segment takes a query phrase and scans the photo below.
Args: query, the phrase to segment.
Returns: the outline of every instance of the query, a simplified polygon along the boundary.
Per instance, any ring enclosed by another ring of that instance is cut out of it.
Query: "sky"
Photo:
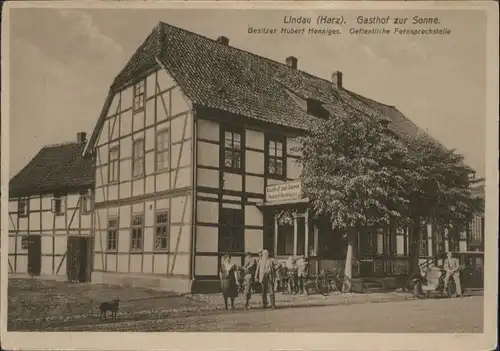
[[[438,12],[443,27],[452,29],[450,36],[362,36],[348,35],[311,37],[307,36],[257,35],[248,34],[248,27],[283,27],[283,16],[343,15],[351,24],[360,15],[372,16],[389,14],[388,12],[343,10],[329,11],[236,10],[108,9],[39,9],[11,9],[10,46],[10,129],[10,177],[20,171],[44,145],[76,141],[76,133],[82,131],[90,135],[94,127],[112,81],[157,23],[161,21],[190,30],[214,39],[222,35],[228,37],[231,45],[282,62],[289,56],[297,56],[299,69],[326,79],[336,70],[343,71],[343,84],[349,90],[387,104],[394,105],[415,123],[447,147],[455,149],[464,155],[466,163],[475,169],[479,176],[484,176],[485,159],[486,77],[486,18],[484,13],[476,11],[390,11],[390,16],[407,15],[435,16]]]

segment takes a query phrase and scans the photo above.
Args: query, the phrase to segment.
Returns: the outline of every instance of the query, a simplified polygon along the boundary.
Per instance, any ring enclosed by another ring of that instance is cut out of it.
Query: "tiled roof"
[[[400,136],[419,134],[431,138],[394,107],[371,100],[344,89],[336,89],[330,81],[312,75],[279,62],[247,52],[180,28],[160,22],[132,57],[126,66],[115,79],[113,86],[117,89],[126,84],[139,72],[156,66],[160,63],[173,77],[193,103],[222,110],[255,119],[300,129],[309,129],[315,118],[302,109],[286,91],[286,87],[304,97],[322,102],[331,113],[351,113],[353,109],[378,116],[383,115],[391,122],[389,127]]]
[[[430,141],[437,142],[394,107],[361,96],[345,89],[336,89],[331,81],[317,77],[287,65],[231,46],[186,30],[160,22],[139,48],[113,82],[110,94],[131,83],[134,78],[150,69],[161,67],[167,70],[180,86],[182,90],[194,104],[220,110],[254,119],[303,130],[311,129],[317,119],[302,108],[287,91],[291,91],[304,98],[319,101],[330,114],[351,114],[358,111],[390,121],[388,127],[401,138],[420,135]],[[89,144],[95,140],[106,111],[105,107]]]
[[[65,144],[53,145],[42,148],[28,164],[17,174],[10,180],[9,189],[9,197],[14,197],[52,193],[60,191],[76,190],[90,187],[94,184],[93,159],[83,159],[82,155],[84,143],[67,143]]]

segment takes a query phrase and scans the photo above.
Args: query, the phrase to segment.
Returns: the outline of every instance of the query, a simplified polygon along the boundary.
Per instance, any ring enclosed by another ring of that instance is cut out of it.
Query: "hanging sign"
[[[301,198],[302,187],[300,181],[292,181],[283,183],[271,185],[266,187],[266,202],[296,200]]]

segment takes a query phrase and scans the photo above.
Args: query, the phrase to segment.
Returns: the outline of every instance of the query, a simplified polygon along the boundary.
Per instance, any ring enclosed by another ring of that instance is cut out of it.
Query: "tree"
[[[411,220],[410,271],[409,278],[413,277],[418,271],[419,250],[421,237],[420,233],[424,224],[429,223],[448,228],[452,227],[462,229],[471,221],[474,214],[482,210],[482,200],[475,197],[471,190],[471,184],[482,179],[471,180],[469,176],[472,170],[464,164],[464,158],[454,150],[448,150],[438,143],[423,136],[416,136],[411,138],[406,138],[405,143],[409,149],[408,155],[403,165],[408,171],[406,178],[407,184],[404,186],[407,192],[408,206],[406,216]]]
[[[329,218],[333,227],[343,229],[348,239],[348,247],[346,255],[345,274],[348,282],[352,277],[352,264],[353,248],[358,233],[363,236],[367,229],[385,227],[395,223],[407,223],[408,201],[405,189],[407,182],[407,170],[401,165],[408,152],[407,147],[386,129],[386,121],[376,116],[369,116],[349,106],[344,106],[345,113],[337,114],[319,122],[308,135],[300,138],[300,145],[302,172],[300,177],[304,195],[309,198],[315,215]]]
[[[449,150],[425,135],[398,137],[386,128],[386,121],[380,116],[368,115],[344,104],[344,113],[337,114],[318,122],[308,135],[299,138],[302,170],[301,177],[304,195],[309,197],[315,215],[329,218],[333,227],[344,230],[348,238],[348,248],[346,254],[345,276],[352,279],[352,264],[353,248],[358,232],[361,236],[369,229],[389,226],[410,227],[410,279],[417,272],[421,230],[424,223],[430,223],[448,228],[452,225],[461,228],[470,222],[474,213],[481,210],[481,200],[475,198],[471,192],[469,175],[472,170],[463,163],[463,156]]]

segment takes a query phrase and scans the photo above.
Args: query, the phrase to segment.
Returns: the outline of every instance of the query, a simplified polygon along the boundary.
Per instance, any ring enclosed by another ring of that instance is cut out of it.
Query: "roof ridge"
[[[77,145],[81,143],[75,142],[62,142],[60,143],[48,144],[43,146],[40,150],[40,151],[44,149],[51,148],[66,146],[73,145]],[[80,144],[83,146],[86,144],[82,143]]]
[[[319,79],[325,82],[331,83],[331,81],[325,78],[319,77],[312,74],[303,70],[296,68],[291,68],[285,63],[271,59],[271,58],[259,55],[250,51],[233,46],[220,43],[215,39],[211,38],[187,29],[183,28],[161,21],[159,23],[166,26],[172,27],[177,29],[194,35],[208,40],[220,45],[234,49],[260,58],[283,66],[290,70],[297,71],[316,79]]]
[[[345,91],[350,94],[355,96],[359,101],[360,97],[361,99],[365,99],[371,102],[375,103],[391,108],[396,108],[396,109],[398,108],[394,105],[387,104],[364,96],[347,89],[344,88]]]

